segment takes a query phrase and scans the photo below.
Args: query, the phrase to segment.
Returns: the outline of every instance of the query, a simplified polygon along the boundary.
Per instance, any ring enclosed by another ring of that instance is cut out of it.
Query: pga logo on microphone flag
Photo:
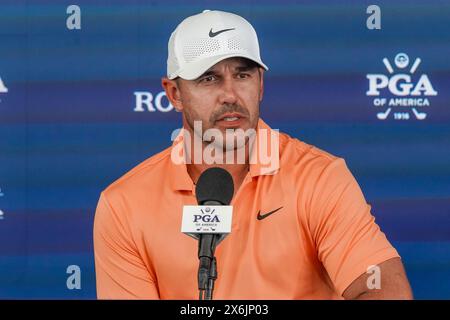
[[[182,228],[182,232],[189,235],[194,234],[202,233],[223,234],[227,234],[231,232],[232,214],[232,206],[228,206],[190,205],[185,205],[183,209]]]

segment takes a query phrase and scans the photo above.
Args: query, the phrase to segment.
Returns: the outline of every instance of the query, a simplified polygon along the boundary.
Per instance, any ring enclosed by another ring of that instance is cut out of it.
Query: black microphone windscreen
[[[197,182],[196,187],[196,197],[199,205],[203,205],[207,201],[217,201],[225,205],[229,205],[232,199],[234,192],[234,185],[232,177],[228,171],[218,167],[214,167],[206,170],[201,174]]]

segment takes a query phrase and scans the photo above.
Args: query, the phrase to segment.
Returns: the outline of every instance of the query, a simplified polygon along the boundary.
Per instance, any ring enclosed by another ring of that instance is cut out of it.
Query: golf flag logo
[[[406,53],[398,53],[394,59],[393,64],[386,57],[381,60],[386,68],[388,74],[367,74],[368,84],[368,89],[365,94],[369,97],[373,97],[373,105],[377,110],[376,115],[379,120],[385,120],[391,117],[395,120],[408,120],[412,119],[425,120],[430,106],[430,97],[438,94],[434,88],[427,74],[420,74],[417,72],[421,63],[421,58],[415,58],[412,63]]]

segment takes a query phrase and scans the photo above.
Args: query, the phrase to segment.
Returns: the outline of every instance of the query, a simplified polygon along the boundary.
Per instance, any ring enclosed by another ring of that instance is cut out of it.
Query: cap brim
[[[207,71],[210,68],[221,61],[229,58],[238,57],[246,58],[255,62],[268,71],[268,68],[262,61],[254,59],[254,58],[244,54],[229,53],[224,55],[217,55],[212,57],[204,58],[197,62],[191,63],[177,73],[171,76],[170,79],[173,79],[179,76],[183,79],[188,80],[193,80],[197,78]]]

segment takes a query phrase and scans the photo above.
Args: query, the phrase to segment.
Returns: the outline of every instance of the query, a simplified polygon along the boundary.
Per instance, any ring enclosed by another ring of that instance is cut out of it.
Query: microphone
[[[201,301],[205,292],[205,300],[211,300],[215,281],[217,276],[216,260],[214,256],[216,246],[231,232],[232,212],[232,206],[229,206],[234,193],[234,186],[232,177],[226,170],[216,167],[205,170],[200,176],[196,185],[196,196],[199,206],[184,206],[183,211],[182,232],[183,232],[199,241],[198,253],[199,261],[198,279],[199,295]]]

